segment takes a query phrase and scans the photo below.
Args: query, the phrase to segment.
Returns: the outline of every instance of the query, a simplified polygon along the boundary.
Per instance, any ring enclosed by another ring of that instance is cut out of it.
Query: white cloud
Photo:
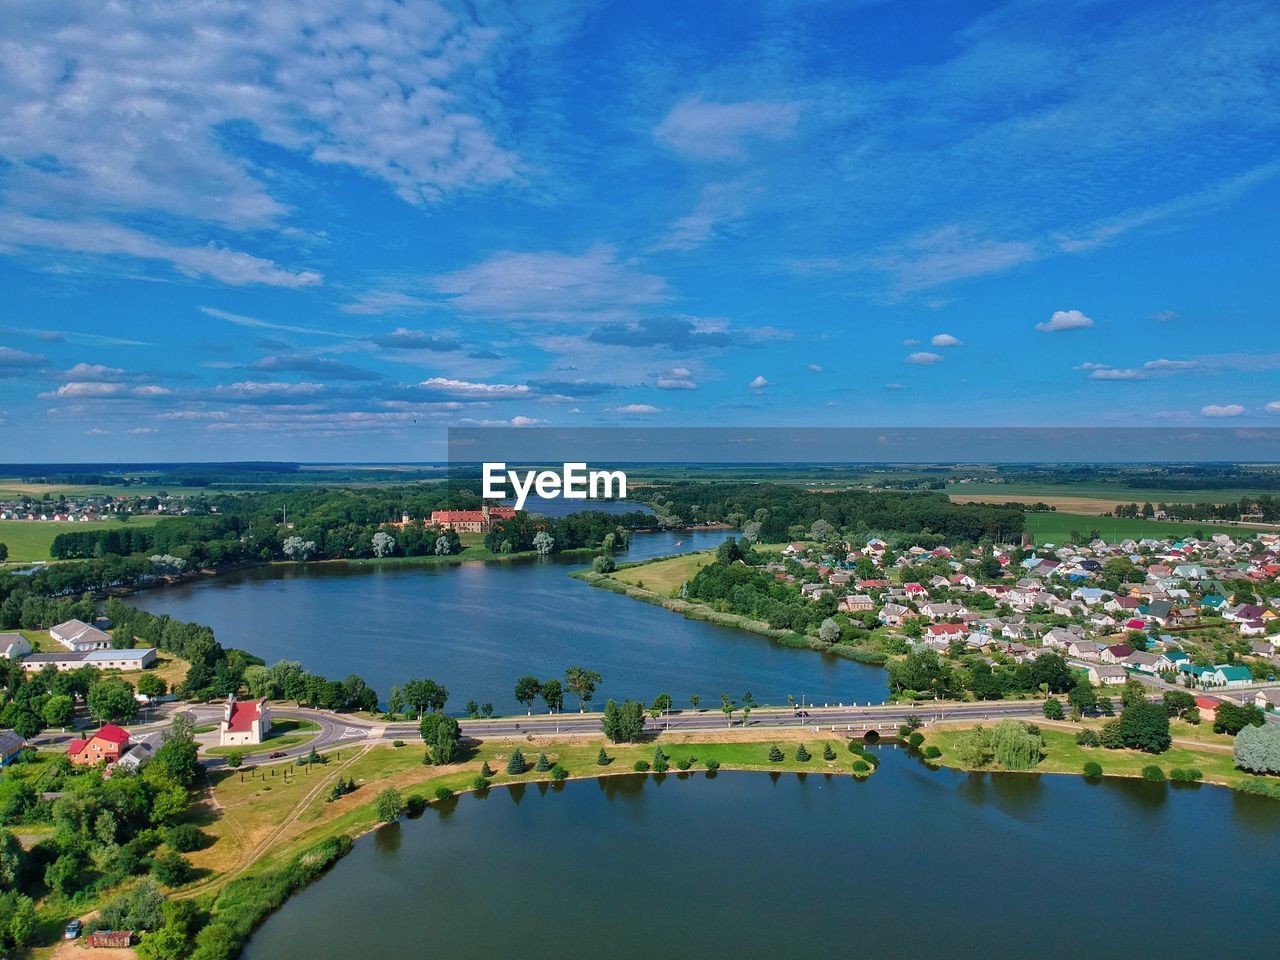
[[[950,334],[944,333],[940,333],[932,337],[930,342],[932,346],[941,347],[957,346],[962,345],[963,341]]]
[[[105,381],[123,379],[126,372],[122,369],[109,367],[99,364],[82,363],[77,364],[62,374],[63,379],[74,382],[87,381]]]
[[[421,382],[420,386],[436,392],[450,394],[462,397],[485,399],[502,399],[527,395],[530,389],[527,385],[476,382],[438,377],[434,377]]]
[[[1155,360],[1149,361],[1144,364],[1144,368],[1153,370],[1176,371],[1180,371],[1197,368],[1201,365],[1195,361],[1173,360],[1161,358]]]
[[[158,432],[157,428],[140,426],[140,427],[131,428],[127,432],[131,435],[135,435],[139,436],[144,435],[153,434]]]
[[[661,412],[660,408],[649,404],[639,403],[631,403],[619,407],[611,408],[611,412],[627,415],[646,415],[655,414]]]
[[[762,375],[758,375],[749,383],[749,388],[753,390],[761,390],[765,388],[769,385],[769,381]]]
[[[1280,401],[1273,401],[1266,404],[1264,408],[1267,412],[1280,413]]]
[[[919,345],[920,341],[915,338],[907,338],[902,341],[903,346],[915,346]]]
[[[1239,404],[1231,404],[1221,405],[1211,404],[1201,408],[1201,415],[1208,417],[1233,417],[1241,415],[1245,412],[1245,407]]]
[[[226,321],[235,325],[255,329],[264,329],[311,335],[329,336],[349,339],[354,335],[344,332],[332,331],[286,324],[280,324],[229,312],[219,309],[205,306],[201,306],[198,310],[208,316]]]
[[[523,253],[504,251],[470,267],[438,276],[431,282],[438,292],[447,296],[450,303],[465,312],[514,319],[580,320],[585,319],[612,319],[630,315],[635,307],[662,302],[669,298],[666,282],[660,276],[644,273],[619,260],[613,247],[598,245],[579,255],[550,252]]]
[[[1094,321],[1079,310],[1054,311],[1049,321],[1036,324],[1035,329],[1041,332],[1054,332],[1073,329],[1089,328],[1094,326]]]
[[[692,212],[672,222],[665,235],[653,249],[657,251],[674,250],[691,250],[714,238],[727,225],[743,217],[746,213],[748,189],[743,182],[711,183],[703,187],[699,201]]]
[[[195,278],[208,277],[232,286],[262,285],[291,288],[322,284],[322,274],[312,271],[291,271],[278,265],[274,261],[216,245],[186,246],[171,244],[136,231],[100,220],[57,220],[14,214],[0,214],[0,242],[16,247],[52,249],[97,255],[120,256],[167,263],[184,275]]]
[[[150,398],[169,395],[172,391],[156,385],[130,386],[124,383],[112,381],[98,381],[81,380],[64,383],[52,392],[39,394],[43,398],[75,399]]]
[[[937,353],[921,351],[911,353],[907,356],[906,361],[911,364],[924,365],[942,362],[944,358]]]
[[[1107,367],[1095,367],[1090,374],[1090,379],[1108,381],[1135,381],[1147,379],[1146,375],[1139,370],[1129,369],[1115,369]]]
[[[997,240],[986,237],[972,227],[953,224],[916,235],[872,260],[871,266],[897,275],[897,293],[911,293],[965,279],[1003,272],[1023,263],[1036,259],[1039,255],[1035,244],[1025,241]]]
[[[821,364],[812,363],[808,365],[808,370],[813,373],[818,374],[824,372],[824,368]]]
[[[342,305],[339,309],[347,313],[359,315],[382,315],[392,313],[414,312],[429,306],[428,301],[397,290],[374,290],[360,294],[352,302]]]
[[[1105,369],[1109,366],[1108,364],[1092,362],[1084,362],[1074,367],[1075,370],[1080,370],[1084,371]]]
[[[1151,319],[1160,322],[1167,322],[1176,319],[1179,315],[1177,311],[1169,310],[1162,310],[1151,313]]]
[[[678,103],[653,131],[657,139],[685,156],[702,160],[740,159],[746,156],[746,143],[753,139],[779,140],[789,138],[794,132],[800,113],[799,104],[782,101],[759,100],[713,103],[694,95]]]
[[[659,389],[672,390],[692,390],[697,389],[698,384],[694,381],[692,372],[688,368],[678,367],[664,372],[657,377],[656,385]]]

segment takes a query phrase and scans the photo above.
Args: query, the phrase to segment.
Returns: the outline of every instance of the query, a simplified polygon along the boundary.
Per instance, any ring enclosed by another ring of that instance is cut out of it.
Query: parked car
[[[285,757],[286,753],[283,751],[276,751],[269,754],[269,759],[277,759]]]
[[[77,918],[69,922],[65,928],[64,939],[69,940],[75,940],[80,935],[83,925],[81,920]]]

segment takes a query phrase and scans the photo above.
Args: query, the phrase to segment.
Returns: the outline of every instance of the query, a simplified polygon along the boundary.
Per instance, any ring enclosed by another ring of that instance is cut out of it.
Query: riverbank
[[[873,666],[884,666],[889,660],[885,654],[875,651],[869,651],[839,643],[827,644],[815,638],[802,635],[790,630],[775,628],[764,622],[738,614],[713,610],[705,605],[661,594],[642,586],[625,582],[614,576],[587,571],[575,571],[569,576],[586,582],[592,586],[658,606],[692,620],[704,621],[732,627],[766,637],[783,646],[825,653]],[[620,570],[635,570],[640,565],[632,565]]]
[[[1172,771],[1199,771],[1194,781],[1235,790],[1257,781],[1274,782],[1280,796],[1280,777],[1260,777],[1234,767],[1233,737],[1212,732],[1179,720],[1171,722],[1172,746],[1163,753],[1153,754],[1135,750],[1080,746],[1075,737],[1082,728],[1100,731],[1105,721],[1101,718],[1077,722],[1036,720],[1044,741],[1044,755],[1038,764],[1026,770],[1013,770],[1003,767],[993,760],[980,766],[968,765],[956,755],[957,740],[976,725],[972,722],[945,723],[920,731],[925,738],[918,748],[920,752],[936,746],[941,756],[926,758],[927,763],[962,771],[1020,774],[1063,774],[1095,778],[1102,777],[1153,779],[1148,774],[1154,766],[1161,771],[1161,779],[1178,781]],[[1101,771],[1092,777],[1085,773],[1085,764],[1097,764]]]

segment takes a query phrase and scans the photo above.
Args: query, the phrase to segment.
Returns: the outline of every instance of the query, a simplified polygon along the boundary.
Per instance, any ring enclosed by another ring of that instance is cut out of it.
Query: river
[[[562,677],[566,667],[580,663],[604,676],[595,704],[609,697],[638,697],[647,701],[667,690],[681,706],[692,693],[714,703],[723,692],[738,700],[749,690],[759,703],[784,703],[788,694],[812,702],[880,702],[887,693],[885,671],[841,658],[782,646],[745,631],[686,619],[662,608],[594,588],[567,575],[584,561],[554,557],[441,564],[324,564],[260,566],[210,579],[141,592],[130,601],[151,612],[211,625],[223,645],[242,648],[268,660],[295,659],[312,671],[336,678],[359,673],[386,699],[392,686],[412,677],[431,677],[450,689],[449,711],[458,712],[468,699],[493,703],[500,714],[524,710],[513,698],[513,683],[519,676]],[[623,559],[634,560],[715,547],[730,533],[724,529],[635,534]]]
[[[247,946],[245,960],[342,960],[354,956],[522,957],[691,958],[713,956],[1022,958],[1078,960],[1080,956],[1189,958],[1236,953],[1265,956],[1280,899],[1270,866],[1280,857],[1277,803],[1213,788],[1056,776],[971,774],[927,769],[894,748],[881,748],[886,763],[865,783],[842,776],[734,773],[620,777],[490,791],[487,797],[468,796],[359,840],[351,854],[267,921]]]

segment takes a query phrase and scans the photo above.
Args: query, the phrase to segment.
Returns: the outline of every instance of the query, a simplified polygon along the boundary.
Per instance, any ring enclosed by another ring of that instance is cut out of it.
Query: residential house
[[[239,701],[230,696],[224,709],[224,713],[220,726],[220,745],[252,745],[261,744],[271,731],[271,719],[269,707],[265,698],[252,701]]]
[[[1128,676],[1123,667],[1112,664],[1091,664],[1088,669],[1088,676],[1091,683],[1097,686],[1107,686],[1122,685],[1127,682]]]
[[[135,745],[120,757],[116,764],[117,769],[121,769],[135,773],[142,769],[153,757],[157,749],[157,745],[153,742],[144,740]]]
[[[29,641],[22,634],[13,632],[0,633],[0,659],[9,660],[21,659],[32,651],[32,647]]]
[[[1222,687],[1230,689],[1251,685],[1254,681],[1252,674],[1247,667],[1236,665],[1219,665],[1201,676],[1201,681],[1211,686]]]
[[[1254,702],[1257,707],[1265,711],[1273,712],[1280,708],[1280,688],[1269,688],[1260,690],[1255,693]]]
[[[115,763],[127,748],[131,740],[128,732],[118,726],[106,724],[90,738],[71,740],[68,749],[68,756],[74,765],[96,765],[100,763]]]
[[[1133,652],[1123,661],[1123,665],[1149,674],[1157,674],[1168,667],[1168,660],[1162,655],[1140,652]]]
[[[50,628],[49,633],[51,638],[73,652],[86,652],[111,648],[111,637],[105,632],[76,619],[73,619]]]
[[[1266,633],[1266,623],[1260,619],[1244,621],[1239,622],[1239,631],[1242,636],[1264,636]]]
[[[0,730],[0,768],[13,761],[22,751],[26,747],[25,739],[12,730]]]
[[[1067,656],[1086,661],[1096,661],[1100,659],[1100,652],[1099,645],[1095,641],[1079,638],[1068,643],[1065,650]]]
[[[915,612],[908,608],[898,604],[888,603],[881,608],[878,617],[888,627],[900,627],[908,620],[918,616]]]
[[[1118,664],[1124,661],[1134,653],[1133,649],[1127,644],[1118,644],[1104,647],[1099,653],[1100,662],[1112,664]]]
[[[856,613],[867,612],[873,610],[875,605],[871,597],[864,594],[846,596],[841,599],[838,606],[839,611],[850,613]]]
[[[1218,708],[1222,705],[1223,701],[1211,697],[1203,696],[1196,696],[1195,703],[1203,723],[1213,725],[1216,721],[1216,713]]]

